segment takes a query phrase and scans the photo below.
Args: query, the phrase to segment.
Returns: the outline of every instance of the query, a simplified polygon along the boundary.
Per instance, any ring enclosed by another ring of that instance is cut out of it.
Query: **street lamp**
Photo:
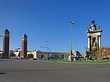
[[[72,53],[72,25],[76,22],[69,21],[71,22],[67,22],[70,26],[70,53],[71,51],[70,56],[70,61],[72,61],[72,57],[71,59]]]
[[[46,48],[50,50],[50,55],[52,53],[50,48],[42,46],[39,46],[39,48]]]
[[[49,41],[44,41],[47,42],[47,49],[48,47],[48,45]],[[47,50],[48,53],[48,49]]]
[[[46,48],[50,50],[50,52],[51,52],[50,48],[42,46],[39,46],[39,48]]]

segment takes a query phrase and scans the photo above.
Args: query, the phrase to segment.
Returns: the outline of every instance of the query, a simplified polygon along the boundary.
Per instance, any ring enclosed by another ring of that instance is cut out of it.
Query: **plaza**
[[[110,80],[110,73],[109,68],[110,70],[110,64],[87,64],[65,63],[59,63],[49,62],[45,62],[41,60],[33,60],[27,59],[29,60],[24,59],[20,60],[4,59],[0,59],[0,82],[109,82]]]
[[[0,0],[0,9],[1,13],[0,14],[0,82],[110,82],[110,30],[109,26],[110,26],[109,20],[110,18],[110,0]]]

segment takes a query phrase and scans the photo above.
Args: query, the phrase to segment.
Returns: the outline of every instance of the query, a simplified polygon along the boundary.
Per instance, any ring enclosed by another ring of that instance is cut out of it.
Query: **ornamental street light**
[[[72,25],[76,22],[69,21],[71,22],[67,22],[70,26],[70,61],[72,61],[72,57],[71,59],[72,53]]]
[[[48,47],[48,45],[49,41],[44,41],[47,42],[47,49]],[[48,49],[47,50],[48,53]]]

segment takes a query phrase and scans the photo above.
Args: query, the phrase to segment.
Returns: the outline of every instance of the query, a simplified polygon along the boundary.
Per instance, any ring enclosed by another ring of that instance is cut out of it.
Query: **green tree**
[[[33,58],[33,54],[28,54],[28,58]]]
[[[12,57],[16,55],[14,53],[10,53],[11,58]]]
[[[18,55],[20,58],[20,53]]]

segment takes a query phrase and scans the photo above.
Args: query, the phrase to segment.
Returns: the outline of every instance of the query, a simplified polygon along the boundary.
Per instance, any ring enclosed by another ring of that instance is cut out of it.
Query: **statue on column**
[[[84,46],[85,50],[85,56],[87,56],[87,51],[88,47]]]
[[[96,38],[93,38],[92,47],[96,47]]]

